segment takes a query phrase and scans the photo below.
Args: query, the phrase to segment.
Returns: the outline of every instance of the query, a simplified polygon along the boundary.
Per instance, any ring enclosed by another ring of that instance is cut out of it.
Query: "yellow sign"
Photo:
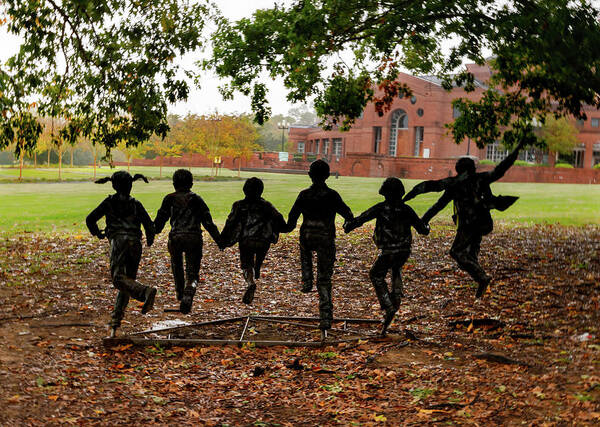
[[[217,164],[221,164],[222,160],[221,161],[221,156],[215,156],[214,159],[214,163]]]

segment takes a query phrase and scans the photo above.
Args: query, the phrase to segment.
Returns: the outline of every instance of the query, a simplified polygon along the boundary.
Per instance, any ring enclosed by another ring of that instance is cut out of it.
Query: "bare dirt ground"
[[[600,423],[600,227],[571,228],[552,226],[498,229],[483,240],[482,264],[496,280],[482,302],[474,301],[475,285],[447,256],[454,230],[438,225],[430,237],[416,237],[412,256],[404,270],[406,297],[387,338],[319,348],[185,347],[104,347],[105,326],[116,294],[108,275],[107,243],[83,236],[3,235],[0,244],[0,425],[158,424],[205,425],[377,425],[464,424],[591,425]],[[297,234],[292,234],[271,248],[252,307],[240,303],[244,288],[235,248],[221,253],[212,242],[206,242],[202,273],[203,280],[190,316],[163,312],[163,308],[176,306],[164,236],[151,248],[145,248],[139,280],[160,287],[154,311],[142,317],[137,301],[130,304],[121,333],[139,331],[168,318],[194,322],[252,314],[314,316],[318,314],[316,293],[300,294]],[[368,277],[368,270],[377,253],[370,237],[372,229],[365,228],[347,236],[340,232],[333,293],[336,317],[381,317]]]

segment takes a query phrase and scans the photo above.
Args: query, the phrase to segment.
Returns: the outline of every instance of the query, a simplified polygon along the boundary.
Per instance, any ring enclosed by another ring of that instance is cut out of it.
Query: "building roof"
[[[309,124],[292,124],[288,127],[293,128],[297,128],[306,129],[317,128],[319,127],[315,124],[307,125]]]
[[[436,76],[431,75],[428,75],[424,76],[414,76],[414,77],[419,79],[424,80],[437,86],[442,87],[442,79]],[[479,80],[478,79],[474,79],[475,87],[484,89],[488,89],[488,86]],[[457,87],[457,85],[456,85],[453,80],[453,87]]]

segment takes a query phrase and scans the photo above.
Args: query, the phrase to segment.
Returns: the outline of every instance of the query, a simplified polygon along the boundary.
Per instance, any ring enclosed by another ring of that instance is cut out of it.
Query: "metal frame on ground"
[[[249,315],[245,316],[233,317],[158,329],[150,329],[113,338],[105,338],[102,343],[108,347],[129,344],[144,346],[160,345],[165,346],[182,346],[186,347],[199,346],[252,345],[261,347],[272,346],[303,347],[319,347],[347,342],[355,342],[362,339],[374,338],[374,335],[357,332],[352,338],[342,339],[335,339],[335,334],[339,332],[352,332],[347,326],[351,324],[381,324],[380,320],[360,318],[334,318],[332,324],[342,323],[341,328],[332,328],[328,331],[334,332],[330,339],[314,341],[258,340],[247,339],[246,333],[251,322],[266,322],[286,324],[301,328],[308,328],[318,330],[318,325],[303,322],[319,322],[320,318],[314,317],[280,316]],[[170,333],[181,329],[198,328],[236,322],[243,323],[243,328],[239,339],[205,339],[183,338],[171,338]],[[166,334],[167,338],[156,338],[148,336],[149,334]]]

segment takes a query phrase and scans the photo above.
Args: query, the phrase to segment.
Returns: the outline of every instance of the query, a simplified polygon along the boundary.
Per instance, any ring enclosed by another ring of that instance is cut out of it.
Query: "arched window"
[[[404,110],[398,109],[393,112],[391,118],[390,138],[389,147],[389,156],[396,156],[397,150],[397,142],[398,130],[403,130],[408,129],[408,118],[406,113]]]

